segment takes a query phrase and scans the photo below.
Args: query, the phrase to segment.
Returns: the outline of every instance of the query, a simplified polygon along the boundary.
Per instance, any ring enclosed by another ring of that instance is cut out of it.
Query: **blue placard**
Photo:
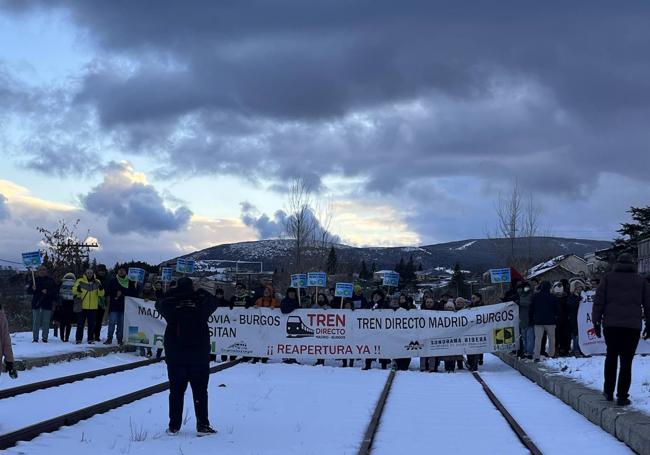
[[[176,271],[183,274],[191,274],[194,272],[195,266],[195,262],[194,260],[184,259],[177,259],[176,267]]]
[[[351,283],[336,283],[335,288],[335,297],[351,298],[353,294],[353,284]]]
[[[502,268],[500,269],[490,269],[491,283],[496,284],[503,283],[507,283],[511,282],[511,268]]]
[[[161,273],[161,280],[162,282],[166,282],[168,283],[172,281],[173,272],[173,268],[169,267],[163,267]]]
[[[327,284],[327,274],[324,272],[311,272],[307,274],[307,285],[310,287],[320,287],[324,288]]]
[[[138,282],[143,283],[145,279],[145,270],[144,270],[140,268],[129,268],[128,271],[128,276],[129,280]]]
[[[395,272],[386,272],[383,276],[383,286],[392,287],[398,287],[399,281],[399,273]]]
[[[35,251],[33,252],[22,253],[22,257],[23,263],[26,267],[39,267],[42,263],[42,259],[40,251]]]
[[[307,275],[305,274],[292,274],[291,277],[291,287],[298,288],[306,288],[307,286]]]

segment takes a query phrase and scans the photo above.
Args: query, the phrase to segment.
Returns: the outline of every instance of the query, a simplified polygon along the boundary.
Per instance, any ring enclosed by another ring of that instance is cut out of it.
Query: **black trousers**
[[[105,313],[105,309],[103,308],[98,307],[96,311],[96,315],[95,324],[93,332],[95,341],[100,341],[100,334],[104,317]]]
[[[183,420],[184,396],[186,390],[189,382],[192,392],[197,425],[209,425],[208,414],[208,393],[209,371],[209,363],[199,365],[167,365],[168,375],[170,384],[169,405],[169,427],[173,429],[180,429]]]
[[[616,378],[619,359],[620,357],[620,368],[618,372],[617,398],[628,398],[631,383],[632,369],[632,364],[636,349],[640,339],[640,330],[620,327],[605,327],[603,331],[607,349],[604,371],[604,392],[613,395],[617,382]]]
[[[76,341],[82,341],[83,337],[84,327],[87,319],[88,324],[87,341],[94,341],[94,331],[96,310],[85,310],[85,309],[78,313],[77,319]]]

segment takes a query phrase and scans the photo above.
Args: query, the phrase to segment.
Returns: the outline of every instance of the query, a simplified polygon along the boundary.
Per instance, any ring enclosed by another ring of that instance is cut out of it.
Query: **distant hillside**
[[[453,267],[457,262],[463,269],[475,272],[481,272],[491,267],[499,266],[508,257],[511,245],[508,239],[468,239],[466,240],[416,247],[353,247],[345,245],[335,245],[339,262],[359,264],[364,259],[369,269],[374,261],[378,269],[392,269],[403,257],[406,262],[412,254],[415,264],[421,263],[425,270],[437,267]],[[235,243],[218,245],[180,257],[201,260],[263,261],[265,270],[272,270],[290,262],[292,251],[292,240],[278,239]],[[529,251],[535,259],[539,261],[562,254],[573,253],[582,257],[584,254],[609,247],[611,242],[605,241],[549,237],[535,237],[530,240],[521,238],[516,244],[516,255],[527,255]],[[175,262],[174,257],[165,263]]]

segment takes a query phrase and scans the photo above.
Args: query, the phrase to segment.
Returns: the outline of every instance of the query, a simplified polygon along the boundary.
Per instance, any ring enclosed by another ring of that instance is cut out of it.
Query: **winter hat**
[[[628,253],[621,253],[617,258],[616,262],[619,264],[635,264],[634,259],[632,255]]]
[[[453,300],[450,299],[445,303],[444,308],[445,310],[450,311],[454,311],[455,309],[455,305]]]
[[[579,286],[583,288],[584,289],[585,288],[585,284],[580,280],[575,280],[571,282],[570,287],[570,291],[572,294],[576,292],[576,288]]]
[[[462,309],[466,306],[466,302],[467,303],[465,299],[461,297],[458,297],[455,301],[455,309],[458,310]]]
[[[101,264],[97,265],[97,271],[107,271],[107,268],[105,264]]]
[[[180,290],[191,290],[193,287],[193,281],[188,277],[183,277],[178,280],[177,287]]]
[[[63,279],[71,280],[75,280],[76,278],[74,274],[75,273],[69,272],[63,276]]]

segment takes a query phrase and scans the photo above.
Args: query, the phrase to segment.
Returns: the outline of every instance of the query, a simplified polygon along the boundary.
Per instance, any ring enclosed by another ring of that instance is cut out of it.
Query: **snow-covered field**
[[[571,357],[545,360],[543,364],[558,371],[558,373],[575,379],[587,386],[598,391],[603,391],[604,377],[603,373],[605,356],[593,356],[586,358],[573,358]],[[650,356],[644,356],[638,355],[634,358],[632,374],[632,383],[630,391],[630,397],[633,407],[643,412],[650,414]]]
[[[5,374],[0,375],[0,389],[6,389],[60,377],[106,368],[144,360],[144,358],[137,356],[133,353],[120,353],[118,354],[111,354],[100,357],[89,357],[81,359],[51,364],[46,367],[41,367],[19,372],[18,378],[14,380]]]
[[[92,348],[103,347],[103,343],[95,343],[91,345],[86,343],[86,333],[84,333],[84,338],[82,343],[78,345],[74,341],[76,329],[77,328],[73,327],[69,342],[62,342],[60,338],[53,337],[53,329],[50,329],[47,343],[40,342],[32,344],[32,332],[17,332],[11,334],[12,346],[15,359],[22,359],[57,355],[66,353],[84,351]],[[101,332],[101,339],[105,341],[107,330],[107,326],[103,326]]]
[[[481,376],[498,398],[545,455],[556,454],[599,454],[608,455],[633,453],[627,446],[591,422],[560,400],[529,380],[494,356],[486,355],[484,364],[480,371]]]
[[[211,421],[220,434],[202,438],[195,437],[195,426],[190,391],[186,396],[187,420],[180,435],[174,437],[164,434],[167,423],[167,393],[161,393],[40,437],[7,450],[7,453],[52,455],[53,451],[70,455],[89,452],[95,454],[207,454],[353,454],[357,451],[378,397],[387,377],[387,371],[275,364],[260,365],[242,364],[211,376],[209,388]],[[61,407],[59,400],[46,403],[53,408]],[[93,391],[77,387],[77,394],[87,394]],[[2,420],[8,417],[3,404]],[[148,382],[131,378],[135,382]]]

